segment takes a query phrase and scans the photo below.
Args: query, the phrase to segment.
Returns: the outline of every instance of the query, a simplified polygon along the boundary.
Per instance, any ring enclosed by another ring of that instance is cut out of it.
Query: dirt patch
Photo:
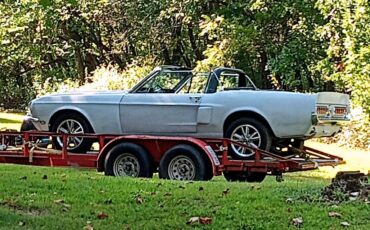
[[[368,176],[358,171],[344,171],[342,172],[338,172],[336,176],[332,181],[330,185],[324,188],[321,194],[323,199],[330,202],[341,202],[351,200],[358,200],[363,201],[369,203],[370,186]]]
[[[49,211],[40,208],[32,207],[26,207],[18,204],[14,201],[10,199],[6,200],[0,201],[0,205],[13,210],[18,213],[27,215],[36,216],[43,216],[47,214],[48,212]]]

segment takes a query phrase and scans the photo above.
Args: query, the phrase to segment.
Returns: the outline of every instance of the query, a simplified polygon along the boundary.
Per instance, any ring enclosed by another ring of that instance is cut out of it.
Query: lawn
[[[23,119],[24,114],[16,113],[8,113],[0,112],[0,129],[6,128],[9,129],[14,129],[19,130],[20,128],[21,122]]]
[[[227,182],[220,176],[208,182],[180,182],[159,180],[157,177],[152,179],[119,178],[107,177],[93,170],[35,167],[2,164],[0,168],[0,229],[142,229],[191,229],[195,228],[216,229],[297,229],[292,223],[293,218],[302,217],[303,221],[300,227],[304,229],[342,229],[341,221],[350,223],[349,229],[370,229],[370,205],[363,202],[355,201],[333,204],[320,201],[320,191],[331,182],[329,178],[335,171],[329,168],[324,168],[319,171],[286,175],[283,183],[276,182],[273,177],[269,177],[262,184],[234,183]],[[370,154],[366,152],[350,150],[331,145],[322,145],[310,141],[309,145],[345,156],[348,163],[345,169],[369,171]],[[0,127],[16,124],[18,115],[0,114]],[[199,216],[211,218],[212,223],[208,225],[193,224],[186,225],[190,218]],[[341,218],[328,216],[330,211],[341,214]]]

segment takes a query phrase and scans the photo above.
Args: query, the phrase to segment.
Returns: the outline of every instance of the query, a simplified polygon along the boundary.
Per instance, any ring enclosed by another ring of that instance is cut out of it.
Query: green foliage
[[[370,1],[364,0],[349,1],[343,0],[335,1],[327,0],[321,0],[317,2],[317,6],[326,20],[324,25],[317,28],[317,33],[325,45],[326,55],[316,66],[322,73],[323,80],[330,80],[334,82],[337,90],[350,93],[354,107],[362,108],[363,113],[354,113],[354,117],[352,122],[346,126],[344,134],[338,137],[347,145],[361,147],[369,148],[370,140],[370,134],[369,130],[370,124],[370,26]],[[348,142],[349,136],[351,141]]]
[[[326,57],[319,63],[319,67],[323,73],[323,77],[335,81],[336,85],[339,90],[350,92],[355,106],[360,106],[365,109],[365,113],[370,114],[370,26],[370,2],[366,0],[346,1],[346,0],[335,1],[322,0],[318,2],[318,6],[326,19],[326,24],[318,29],[323,40],[327,42]]]
[[[143,0],[132,1],[126,0],[4,0],[0,4],[0,107],[22,109],[35,96],[61,89],[66,90],[88,83],[88,87],[99,89],[128,89],[151,67],[160,64],[182,65],[206,71],[217,66],[233,66],[243,69],[260,88],[270,88],[306,92],[314,92],[324,90],[346,92],[350,93],[355,107],[362,107],[366,114],[370,115],[370,26],[370,11],[369,0],[359,0],[350,1],[342,0],[256,0],[244,1],[238,0],[216,1],[199,0],[195,1],[182,0],[176,1],[155,0],[151,1]],[[369,116],[365,116],[363,126],[369,123]]]

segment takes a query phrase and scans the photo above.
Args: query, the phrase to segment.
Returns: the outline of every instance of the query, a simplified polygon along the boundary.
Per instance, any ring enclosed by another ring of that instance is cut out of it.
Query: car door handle
[[[189,96],[189,98],[192,102],[197,103],[201,100],[201,96]]]

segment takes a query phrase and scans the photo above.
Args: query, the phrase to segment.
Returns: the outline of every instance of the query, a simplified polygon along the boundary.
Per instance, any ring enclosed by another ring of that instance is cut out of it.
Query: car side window
[[[204,92],[207,85],[208,79],[208,75],[210,74],[204,73],[195,73],[186,83],[181,89],[179,92],[180,93],[202,93]]]
[[[225,71],[220,74],[218,79],[218,83],[216,91],[217,92],[228,90],[241,89],[255,89],[255,88],[247,77],[243,74],[232,72]]]

